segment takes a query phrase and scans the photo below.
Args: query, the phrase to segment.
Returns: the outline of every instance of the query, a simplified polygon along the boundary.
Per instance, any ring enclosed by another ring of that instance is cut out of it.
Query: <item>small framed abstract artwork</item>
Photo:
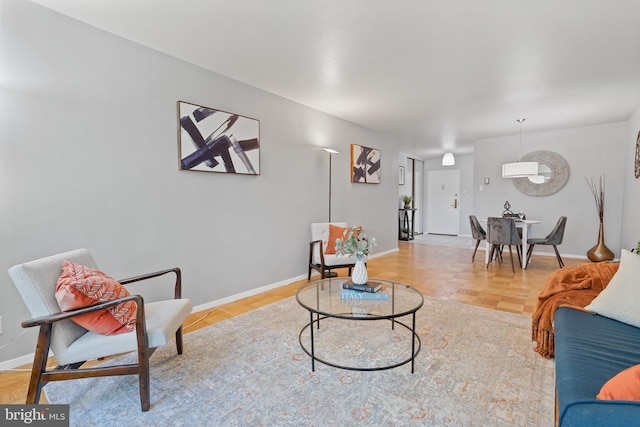
[[[260,175],[260,151],[259,124],[258,120],[211,108],[180,101],[178,101],[178,128],[179,166],[181,170],[257,175]]]
[[[399,185],[405,185],[405,167],[403,166],[399,166]]]
[[[379,184],[381,181],[381,155],[380,150],[366,147],[355,144],[351,144],[351,182],[360,183]]]

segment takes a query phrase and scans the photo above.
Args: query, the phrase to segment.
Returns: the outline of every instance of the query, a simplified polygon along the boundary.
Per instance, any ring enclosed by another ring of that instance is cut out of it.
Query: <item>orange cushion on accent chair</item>
[[[324,254],[336,254],[336,239],[346,238],[348,236],[344,233],[349,230],[349,227],[342,227],[329,224],[329,236],[326,249]],[[357,236],[362,228],[361,226],[354,227],[354,235]]]
[[[130,295],[128,291],[113,278],[98,270],[68,261],[64,261],[61,274],[57,283],[55,296],[62,311],[68,311],[122,298]],[[71,319],[84,328],[103,335],[113,335],[133,331],[135,323],[137,308],[133,301],[128,301],[105,309],[75,317]]]
[[[336,239],[340,239],[343,238],[344,232],[348,230],[348,228],[336,226],[332,224],[329,224],[329,236],[326,247],[325,254],[336,254]]]

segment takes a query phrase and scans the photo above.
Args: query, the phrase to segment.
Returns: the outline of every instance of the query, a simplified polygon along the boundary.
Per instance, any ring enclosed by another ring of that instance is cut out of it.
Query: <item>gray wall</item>
[[[605,174],[605,243],[618,257],[620,252],[624,178],[625,155],[627,148],[627,122],[622,122],[547,132],[523,133],[522,142],[522,154],[540,150],[550,150],[562,156],[569,164],[570,176],[566,185],[557,193],[544,197],[535,197],[526,195],[517,190],[512,181],[501,177],[501,163],[517,161],[519,149],[518,135],[480,140],[475,143],[474,202],[474,212],[480,219],[496,215],[507,199],[511,204],[513,211],[523,210],[529,219],[541,220],[543,224],[532,226],[531,235],[543,237],[552,229],[560,216],[568,216],[564,242],[560,248],[561,253],[578,257],[586,257],[586,252],[597,242],[598,220],[593,196],[584,178],[597,180],[601,174]],[[478,191],[484,177],[490,177],[490,185],[484,187],[484,191]],[[550,252],[553,248],[535,247],[541,252]]]
[[[397,141],[366,129],[167,56],[83,24],[29,2],[18,0],[0,0],[0,29],[1,33],[0,200],[0,268],[3,293],[0,309],[4,327],[0,346],[21,332],[20,322],[30,317],[6,273],[11,265],[79,247],[89,247],[101,268],[118,279],[176,265],[183,269],[185,294],[198,306],[305,276],[310,223],[327,221],[328,177],[328,154],[318,147],[327,145],[342,151],[333,158],[333,219],[362,224],[379,242],[376,253],[397,250]],[[261,177],[178,171],[176,100],[187,101],[259,119],[261,142]],[[382,185],[349,183],[350,147],[351,142],[382,150]],[[9,360],[34,351],[35,331],[31,331],[0,351],[0,362]],[[162,296],[156,291],[149,299]]]
[[[640,221],[638,218],[640,215],[640,179],[635,178],[635,168],[636,142],[640,128],[640,109],[639,107],[629,119],[625,138],[624,157],[624,191],[623,218],[620,229],[622,248],[628,249],[635,248],[640,240]]]

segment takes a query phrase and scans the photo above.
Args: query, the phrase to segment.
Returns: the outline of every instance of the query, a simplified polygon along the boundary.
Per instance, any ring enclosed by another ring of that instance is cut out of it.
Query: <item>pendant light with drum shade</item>
[[[522,133],[522,123],[527,119],[521,118],[516,120],[520,125],[520,150],[518,162],[512,163],[507,163],[502,165],[502,178],[520,178],[538,176],[538,162],[522,162],[521,159]]]

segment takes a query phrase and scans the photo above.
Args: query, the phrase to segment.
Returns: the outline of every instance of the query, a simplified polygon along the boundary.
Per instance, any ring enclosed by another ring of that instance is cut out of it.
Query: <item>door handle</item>
[[[455,208],[453,209],[457,209],[458,202],[457,197],[455,200],[454,198],[454,202],[452,206],[453,207]]]

